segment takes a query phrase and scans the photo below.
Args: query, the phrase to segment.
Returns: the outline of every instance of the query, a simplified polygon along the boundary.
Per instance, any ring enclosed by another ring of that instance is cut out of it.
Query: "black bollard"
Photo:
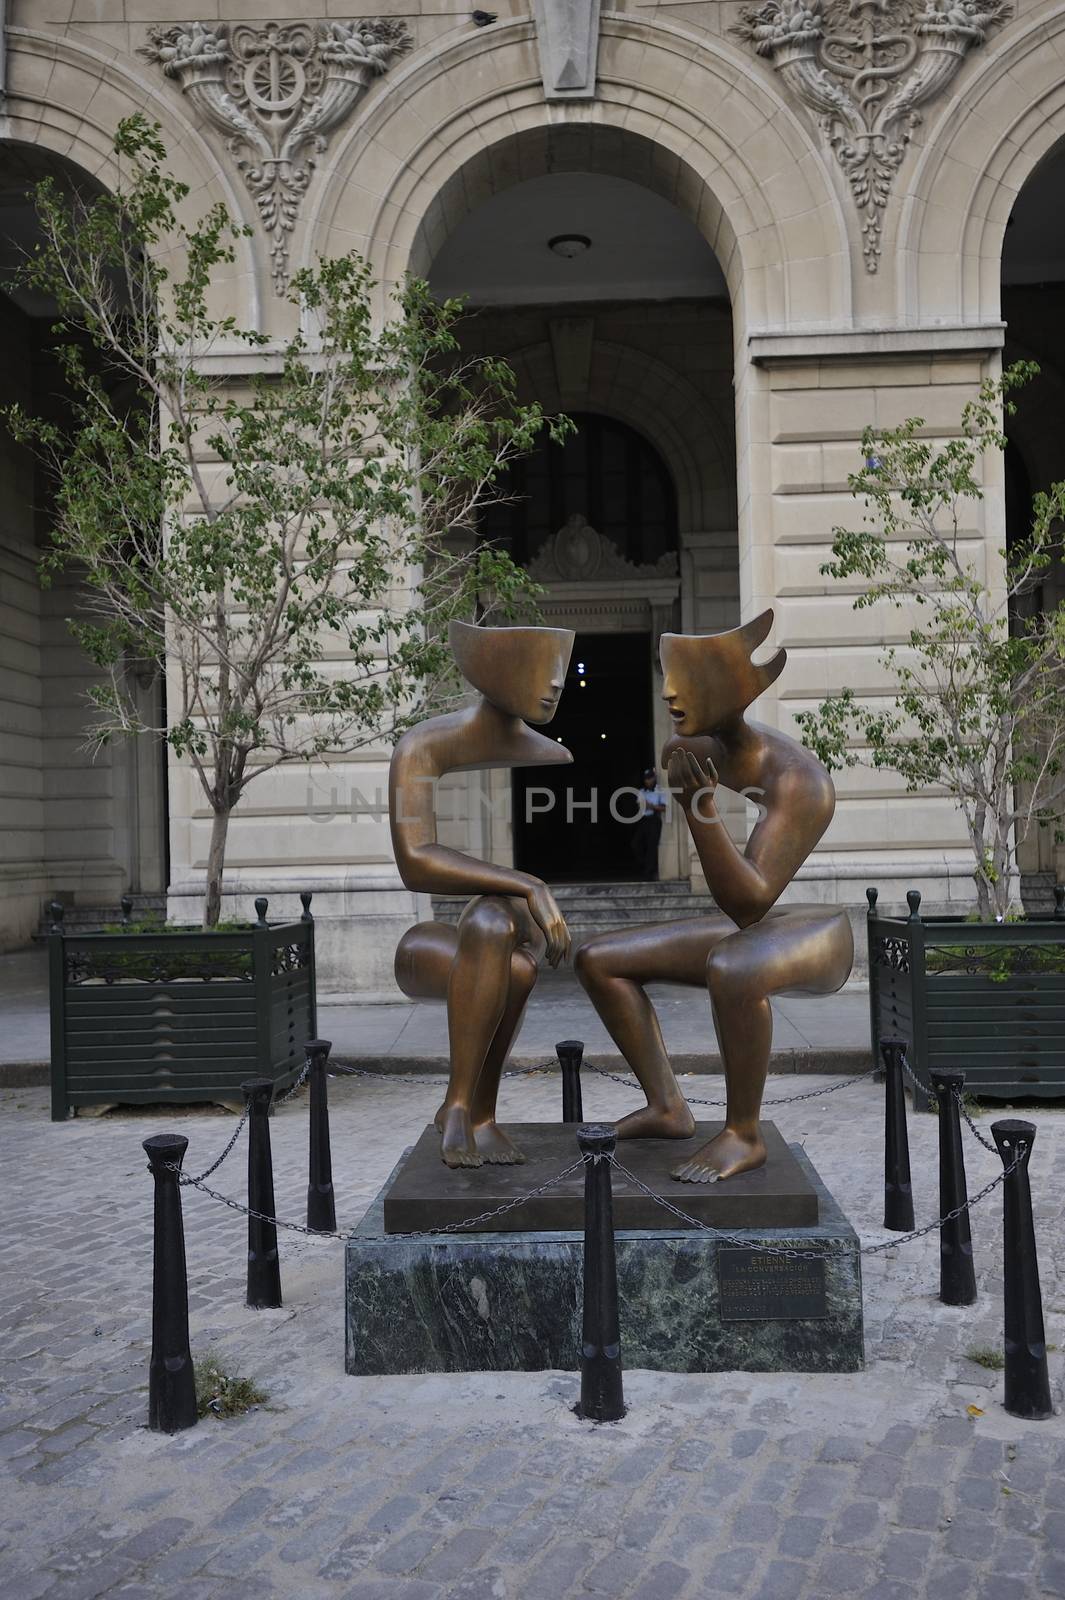
[[[561,1071],[563,1098],[562,1119],[564,1123],[582,1123],[583,1119],[582,1089],[580,1075],[584,1045],[581,1040],[565,1040],[556,1044],[555,1048]]]
[[[1005,1168],[1020,1158],[1003,1184],[1004,1330],[1005,1375],[1004,1406],[1008,1413],[1031,1420],[1046,1420],[1053,1415],[1049,1383],[1044,1326],[1028,1167],[1036,1126],[1020,1119],[1005,1119],[992,1124],[991,1132]]]
[[[911,1232],[915,1227],[911,1180],[902,1060],[906,1045],[899,1039],[888,1039],[880,1042],[885,1074],[885,1197],[884,1228],[892,1231]]]
[[[967,1186],[958,1099],[964,1088],[964,1074],[956,1071],[930,1071],[930,1080],[938,1101],[939,1119],[939,1202],[941,1219],[967,1202]],[[969,1213],[965,1210],[952,1220],[942,1222],[940,1229],[940,1299],[943,1304],[961,1306],[972,1304],[977,1298]]]
[[[189,1341],[187,1274],[180,1190],[177,1171],[187,1150],[188,1140],[180,1134],[159,1134],[142,1141],[155,1182],[152,1339],[149,1373],[149,1429],[172,1434],[198,1423],[194,1373]]]
[[[321,1232],[336,1231],[335,1201],[332,1179],[326,1065],[331,1046],[330,1040],[311,1040],[305,1046],[309,1067],[309,1173],[306,1226]]]
[[[610,1160],[616,1145],[616,1131],[611,1125],[593,1124],[581,1126],[577,1133],[578,1147],[588,1160],[585,1170],[585,1228],[583,1266],[583,1312],[581,1366],[581,1395],[577,1415],[596,1422],[617,1421],[625,1415],[620,1348],[619,1319]]]
[[[270,1079],[250,1079],[241,1086],[250,1108],[248,1159],[248,1207],[273,1219],[275,1212],[269,1115],[274,1085]],[[276,1308],[282,1306],[282,1300],[276,1224],[260,1217],[248,1216],[248,1237],[247,1306],[255,1308]]]

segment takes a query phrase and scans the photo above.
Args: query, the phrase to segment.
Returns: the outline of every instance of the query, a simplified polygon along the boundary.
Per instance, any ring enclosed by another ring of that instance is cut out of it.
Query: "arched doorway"
[[[0,824],[3,891],[0,895],[0,947],[17,947],[35,931],[44,902],[57,897],[74,906],[114,908],[123,892],[160,896],[166,887],[166,788],[162,748],[144,739],[117,744],[92,757],[86,749],[87,691],[96,671],[70,631],[67,620],[83,606],[79,575],[67,572],[44,589],[37,568],[50,534],[52,484],[29,452],[5,434],[0,449],[4,491],[0,525],[0,636],[5,646],[0,666],[0,723],[6,731],[0,750]],[[2,400],[62,425],[66,412],[65,381],[53,350],[55,305],[10,284],[19,259],[39,238],[32,191],[46,177],[65,195],[89,197],[100,191],[95,179],[71,162],[40,147],[7,143],[0,150],[0,280],[0,311],[7,357],[0,378]],[[154,706],[163,691],[153,663],[136,663],[136,693]]]
[[[724,274],[703,232],[668,194],[668,174],[647,157],[647,140],[571,126],[543,131],[533,176],[522,176],[521,139],[478,166],[475,206],[467,202],[472,180],[444,210],[462,213],[421,266],[438,295],[465,295],[471,312],[462,334],[464,349],[506,356],[517,373],[520,397],[571,417],[575,429],[563,446],[544,445],[515,467],[480,532],[506,546],[543,586],[543,618],[577,633],[569,681],[552,732],[575,753],[573,768],[516,775],[509,817],[493,805],[477,847],[554,882],[623,881],[637,877],[630,826],[622,818],[636,806],[616,791],[636,787],[667,736],[657,656],[658,636],[667,628],[712,631],[740,620],[731,306]],[[658,869],[663,879],[689,877],[690,848],[672,816],[663,832]]]
[[[658,762],[651,692],[654,672],[650,609],[643,619],[648,625],[617,632],[593,631],[577,605],[572,621],[586,626],[577,632],[567,683],[551,733],[575,754],[572,768],[515,772],[512,809],[515,865],[553,882],[617,880],[634,876],[632,821],[638,812],[634,796],[621,792],[639,786],[642,772]],[[515,462],[502,486],[502,497],[482,521],[481,536],[501,545],[518,561],[549,581],[575,580],[593,586],[604,569],[676,575],[678,541],[676,493],[666,465],[651,444],[626,423],[594,413],[571,412],[574,431],[559,445],[545,437],[537,450]]]
[[[1021,359],[1037,361],[1041,373],[1017,395],[1016,411],[1006,422],[1008,441],[1005,465],[1006,527],[1008,545],[1024,538],[1031,529],[1032,494],[1065,476],[1061,444],[1065,431],[1065,209],[1060,202],[1065,191],[1065,140],[1061,140],[1043,156],[1018,194],[1006,226],[1002,255],[1002,315],[1007,325],[1004,364]],[[1052,885],[1057,881],[1060,850],[1053,828],[1033,829],[1018,849],[1024,901],[1031,910],[1052,908]],[[1065,598],[1065,563],[1058,559],[1042,576],[1037,592],[1026,603],[1050,611]]]

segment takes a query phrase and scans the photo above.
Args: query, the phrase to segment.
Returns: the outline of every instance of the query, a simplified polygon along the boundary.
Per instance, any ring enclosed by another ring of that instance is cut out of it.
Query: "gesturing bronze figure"
[[[745,720],[744,710],[782,671],[787,655],[782,648],[764,665],[754,665],[750,654],[768,636],[774,613],[768,611],[738,629],[711,636],[662,635],[663,692],[676,731],[662,751],[671,789],[679,799],[710,890],[723,914],[610,933],[588,941],[577,954],[577,972],[609,1031],[644,1088],[648,1106],[621,1120],[618,1137],[691,1137],[695,1121],[672,1072],[654,1010],[642,986],[655,980],[707,986],[727,1081],[727,1117],[722,1133],[675,1170],[672,1176],[688,1182],[714,1182],[765,1163],[759,1117],[772,1040],[771,995],[832,993],[845,983],[853,961],[852,933],[845,910],[775,904],[828,826],[836,799],[828,773],[812,754],[782,732]],[[756,797],[762,811],[744,850],[738,849],[721,822],[715,801],[718,784]]]
[[[461,673],[482,696],[473,706],[427,720],[404,735],[397,744],[390,765],[390,816],[393,846],[400,875],[406,887],[425,893],[474,895],[455,928],[432,922],[416,924],[401,939],[395,958],[396,982],[409,997],[447,999],[451,1073],[445,1100],[436,1115],[443,1161],[454,1168],[525,1160],[496,1124],[496,1104],[500,1077],[544,953],[554,967],[568,954],[571,939],[552,893],[539,878],[482,861],[437,843],[435,781],[449,772],[572,762],[571,752],[527,725],[551,722],[562,690],[574,639],[572,631],[540,627],[486,628],[451,622],[449,640]]]

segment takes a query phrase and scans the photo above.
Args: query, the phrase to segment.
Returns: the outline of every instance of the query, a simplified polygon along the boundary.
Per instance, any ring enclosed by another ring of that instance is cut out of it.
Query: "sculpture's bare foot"
[[[682,1139],[691,1137],[696,1125],[694,1117],[687,1103],[682,1101],[667,1108],[647,1106],[624,1117],[617,1125],[617,1135],[619,1139],[649,1137]]]
[[[704,1147],[673,1170],[671,1176],[679,1181],[694,1183],[708,1183],[722,1180],[759,1167],[766,1162],[766,1147],[759,1133],[752,1137],[741,1135],[727,1126]]]
[[[477,1150],[468,1110],[460,1106],[444,1107],[436,1115],[435,1124],[441,1134],[441,1157],[445,1164],[452,1168],[479,1167],[482,1163],[482,1157]]]
[[[474,1127],[474,1136],[477,1153],[486,1164],[524,1164],[527,1158],[501,1129],[495,1121],[492,1120]]]

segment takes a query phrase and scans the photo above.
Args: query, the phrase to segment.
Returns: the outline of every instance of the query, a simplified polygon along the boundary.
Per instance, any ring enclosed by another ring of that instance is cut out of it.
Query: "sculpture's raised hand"
[[[715,792],[719,781],[717,772],[709,756],[703,765],[692,750],[677,749],[670,754],[668,768],[669,791],[676,794],[683,809],[697,817],[701,816],[700,803]]]
[[[570,954],[571,938],[567,925],[551,892],[545,884],[537,882],[528,891],[527,902],[532,916],[544,934],[546,942],[546,959],[553,969]]]

